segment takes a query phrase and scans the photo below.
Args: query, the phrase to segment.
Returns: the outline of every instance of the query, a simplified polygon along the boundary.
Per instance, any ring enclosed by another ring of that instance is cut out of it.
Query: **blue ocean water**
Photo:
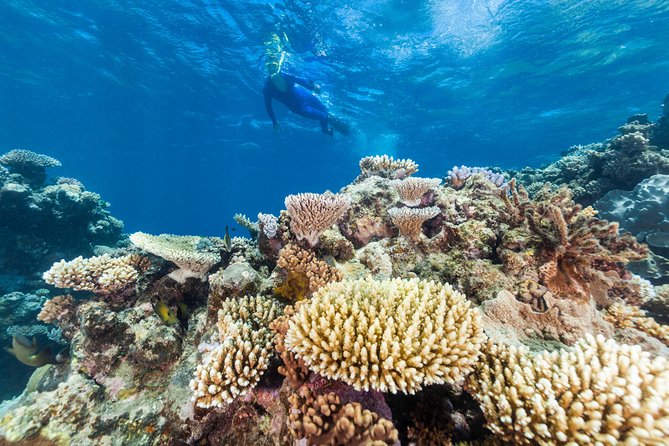
[[[510,1],[277,1],[55,1],[5,0],[0,5],[0,153],[20,147],[59,158],[64,165],[50,173],[77,178],[112,204],[111,213],[125,222],[126,232],[220,235],[235,213],[279,212],[286,194],[340,189],[357,175],[360,157],[383,153],[419,162],[422,176],[442,176],[455,164],[509,167],[536,166],[554,159],[567,147],[609,138],[628,115],[647,111],[654,120],[669,88],[669,2],[596,0]],[[350,137],[322,135],[317,125],[274,105],[283,129],[277,135],[266,115],[261,92],[265,77],[263,42],[275,32],[289,39],[286,70],[315,80],[322,85],[322,97],[332,112],[351,122],[355,130]]]

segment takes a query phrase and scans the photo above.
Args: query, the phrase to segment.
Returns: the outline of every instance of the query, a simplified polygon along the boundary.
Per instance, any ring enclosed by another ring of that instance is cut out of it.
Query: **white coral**
[[[339,220],[343,214],[347,211],[350,205],[351,201],[349,196],[341,194],[332,194],[330,191],[323,194],[305,193],[294,195],[290,195],[285,198],[285,205],[289,215],[291,217],[290,228],[297,238],[304,240],[312,247],[316,245],[321,234]]]
[[[391,185],[395,187],[403,203],[408,206],[417,206],[421,203],[421,199],[425,193],[437,187],[441,182],[441,178],[432,178],[411,177],[401,180],[391,180]]]

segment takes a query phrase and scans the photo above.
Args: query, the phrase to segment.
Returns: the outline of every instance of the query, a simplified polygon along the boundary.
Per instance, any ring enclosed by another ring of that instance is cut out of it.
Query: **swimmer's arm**
[[[313,91],[317,91],[320,87],[312,80],[308,80],[298,77],[291,75],[286,75],[284,76],[289,78],[288,80],[300,85],[308,89]]]
[[[272,97],[268,90],[264,89],[263,93],[264,95],[264,99],[266,111],[269,116],[271,119],[274,127],[275,127],[279,124],[278,123],[275,116],[272,105]]]

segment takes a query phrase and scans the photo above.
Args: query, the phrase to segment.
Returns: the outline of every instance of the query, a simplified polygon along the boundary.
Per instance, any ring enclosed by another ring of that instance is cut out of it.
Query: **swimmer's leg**
[[[327,108],[323,105],[317,97],[310,95],[304,102],[297,113],[300,115],[320,122],[322,132],[331,136],[333,135],[333,131],[329,126],[329,117],[327,112]]]
[[[329,114],[329,122],[334,130],[344,135],[349,135],[351,130],[350,125],[343,121],[339,118]]]

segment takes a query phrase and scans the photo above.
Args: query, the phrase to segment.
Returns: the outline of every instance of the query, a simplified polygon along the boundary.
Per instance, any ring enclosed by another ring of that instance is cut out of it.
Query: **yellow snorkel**
[[[282,40],[275,32],[266,43],[265,41],[265,54],[267,58],[265,65],[269,75],[274,76],[281,72],[281,69],[286,57],[286,52],[283,48]],[[286,41],[288,40],[284,32],[283,36]]]

